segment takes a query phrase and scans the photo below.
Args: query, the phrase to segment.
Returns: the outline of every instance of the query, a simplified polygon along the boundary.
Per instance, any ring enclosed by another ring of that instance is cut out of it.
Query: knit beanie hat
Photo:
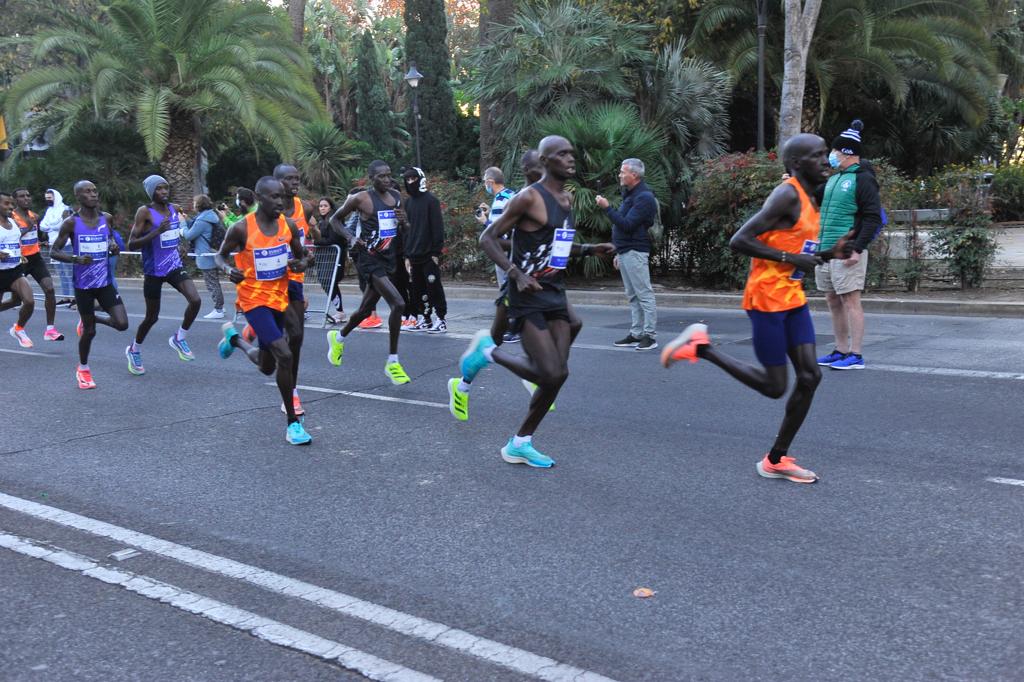
[[[151,175],[144,179],[143,183],[144,189],[149,198],[152,200],[155,191],[158,186],[162,184],[168,184],[166,180],[162,176],[156,175]]]
[[[865,126],[860,119],[856,119],[851,123],[850,127],[834,139],[831,144],[831,148],[839,151],[846,155],[857,156],[861,156],[861,132]]]

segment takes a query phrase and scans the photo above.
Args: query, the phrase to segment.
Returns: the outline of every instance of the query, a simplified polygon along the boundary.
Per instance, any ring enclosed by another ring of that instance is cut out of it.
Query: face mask
[[[494,193],[494,189],[492,184],[485,184],[485,190],[488,195],[493,195]]]
[[[840,165],[839,153],[837,151],[833,151],[829,154],[828,159],[829,165],[834,169],[838,169]]]

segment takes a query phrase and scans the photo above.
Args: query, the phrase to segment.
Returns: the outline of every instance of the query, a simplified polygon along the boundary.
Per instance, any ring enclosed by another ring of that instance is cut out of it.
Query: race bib
[[[256,280],[263,281],[279,279],[286,274],[289,249],[289,244],[282,244],[274,247],[254,249],[254,257]]]
[[[29,231],[22,234],[21,241],[25,246],[29,246],[34,245],[38,243],[38,230],[34,229]]]
[[[106,235],[100,234],[87,234],[85,235],[78,235],[77,239],[79,255],[88,255],[94,257],[106,257],[108,250],[108,241]]]
[[[161,249],[172,249],[177,247],[179,240],[180,232],[180,228],[172,228],[160,234],[159,240]]]
[[[377,217],[379,229],[379,239],[391,239],[397,237],[397,228],[398,224],[395,212],[392,208],[388,210],[377,211]]]
[[[554,237],[551,247],[551,254],[549,260],[549,267],[556,269],[565,269],[568,263],[572,245],[574,240],[575,232],[574,228],[563,227],[562,229],[555,230]]]
[[[15,242],[6,242],[0,243],[0,251],[6,253],[8,257],[4,262],[9,265],[12,262],[16,264],[20,261],[21,255],[21,244],[19,240]]]
[[[817,251],[818,245],[818,241],[809,240],[805,240],[802,248],[800,252],[802,254],[814,255]],[[796,268],[789,278],[792,280],[801,280],[805,277],[805,272]]]

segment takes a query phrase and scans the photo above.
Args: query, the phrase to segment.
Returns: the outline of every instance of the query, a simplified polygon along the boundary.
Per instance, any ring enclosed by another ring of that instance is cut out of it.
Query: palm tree
[[[298,149],[295,156],[297,165],[302,175],[304,185],[320,195],[328,194],[334,187],[342,187],[345,176],[350,175],[361,159],[360,146],[328,121],[314,121],[303,128],[298,137]],[[344,188],[339,191],[344,193],[348,190]]]
[[[14,82],[2,101],[8,120],[35,133],[52,127],[58,140],[73,134],[77,126],[86,120],[113,119],[130,122],[142,136],[147,156],[158,161],[172,186],[173,200],[184,202],[198,186],[197,173],[204,124],[212,119],[229,120],[248,133],[268,139],[286,159],[295,150],[295,133],[303,123],[323,115],[305,53],[290,40],[287,22],[262,3],[221,0],[114,0],[98,19],[58,9],[52,28],[32,37],[37,67]]]

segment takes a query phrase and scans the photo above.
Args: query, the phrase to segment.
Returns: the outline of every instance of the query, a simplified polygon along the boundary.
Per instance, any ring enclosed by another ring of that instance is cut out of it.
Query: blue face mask
[[[832,150],[829,155],[828,158],[829,165],[834,169],[838,169],[840,165],[839,152]]]

